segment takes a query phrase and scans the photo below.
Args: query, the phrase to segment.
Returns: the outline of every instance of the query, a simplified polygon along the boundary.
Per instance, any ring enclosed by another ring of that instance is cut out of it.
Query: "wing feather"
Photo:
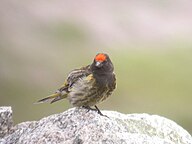
[[[87,76],[91,73],[90,69],[90,65],[88,65],[88,66],[80,68],[81,69],[76,69],[70,72],[67,78],[67,82],[69,87],[70,87],[78,80],[83,77]]]

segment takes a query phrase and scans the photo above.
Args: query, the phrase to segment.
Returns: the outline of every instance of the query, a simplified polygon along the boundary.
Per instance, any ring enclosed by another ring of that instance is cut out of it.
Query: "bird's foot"
[[[104,116],[108,118],[110,118],[106,115],[105,115],[102,113],[101,112],[97,106],[95,104],[95,110],[97,110],[98,114],[102,115],[100,116]]]
[[[83,108],[87,109],[87,112],[91,111],[89,110],[98,111],[96,109],[92,108],[89,106],[82,106]]]
[[[102,113],[101,112],[97,106],[95,104],[95,109],[90,107],[91,106],[81,106],[86,109],[87,109],[87,112],[91,111],[89,110],[96,111],[98,111],[96,112],[102,116],[106,116],[104,117],[110,118]]]

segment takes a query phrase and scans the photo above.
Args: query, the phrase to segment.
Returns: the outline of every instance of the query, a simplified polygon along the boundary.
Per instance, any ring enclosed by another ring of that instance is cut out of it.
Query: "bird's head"
[[[98,53],[95,57],[93,62],[91,66],[92,70],[94,71],[98,71],[106,73],[110,72],[114,72],[113,71],[114,68],[112,63],[108,55],[103,53]]]
[[[94,61],[96,67],[100,68],[107,62],[107,58],[108,60],[109,58],[106,54],[100,53],[96,55]]]

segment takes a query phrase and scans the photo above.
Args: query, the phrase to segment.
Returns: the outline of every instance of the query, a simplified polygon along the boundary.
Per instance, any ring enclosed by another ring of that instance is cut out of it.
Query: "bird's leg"
[[[101,112],[97,106],[95,104],[95,109],[90,107],[91,106],[81,106],[86,109],[87,109],[87,112],[91,111],[89,110],[98,111],[96,112],[102,116],[106,116],[105,117],[109,118],[109,117],[101,113]]]
[[[95,107],[99,115],[100,114],[102,116],[104,116],[96,105],[95,106]]]
[[[89,106],[82,106],[83,108],[87,109],[87,112],[91,111],[89,110],[97,111],[97,109],[94,109]]]
[[[104,116],[108,118],[110,118],[106,115],[102,114],[98,107],[95,105],[95,107],[99,115],[100,114],[102,116]]]

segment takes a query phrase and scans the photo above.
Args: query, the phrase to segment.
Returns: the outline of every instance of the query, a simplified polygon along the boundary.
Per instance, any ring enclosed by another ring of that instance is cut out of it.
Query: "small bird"
[[[62,99],[67,98],[72,105],[72,106],[77,107],[81,107],[85,108],[89,110],[95,110],[101,115],[103,115],[96,105],[97,104],[103,101],[109,96],[111,95],[113,91],[116,87],[116,80],[114,72],[114,67],[108,55],[103,53],[98,53],[95,57],[92,64],[81,68],[79,69],[75,69],[69,73],[69,74],[63,85],[53,94],[49,96],[38,101],[37,103],[41,103],[48,102],[53,103],[57,101]],[[95,109],[91,108],[93,105]]]

